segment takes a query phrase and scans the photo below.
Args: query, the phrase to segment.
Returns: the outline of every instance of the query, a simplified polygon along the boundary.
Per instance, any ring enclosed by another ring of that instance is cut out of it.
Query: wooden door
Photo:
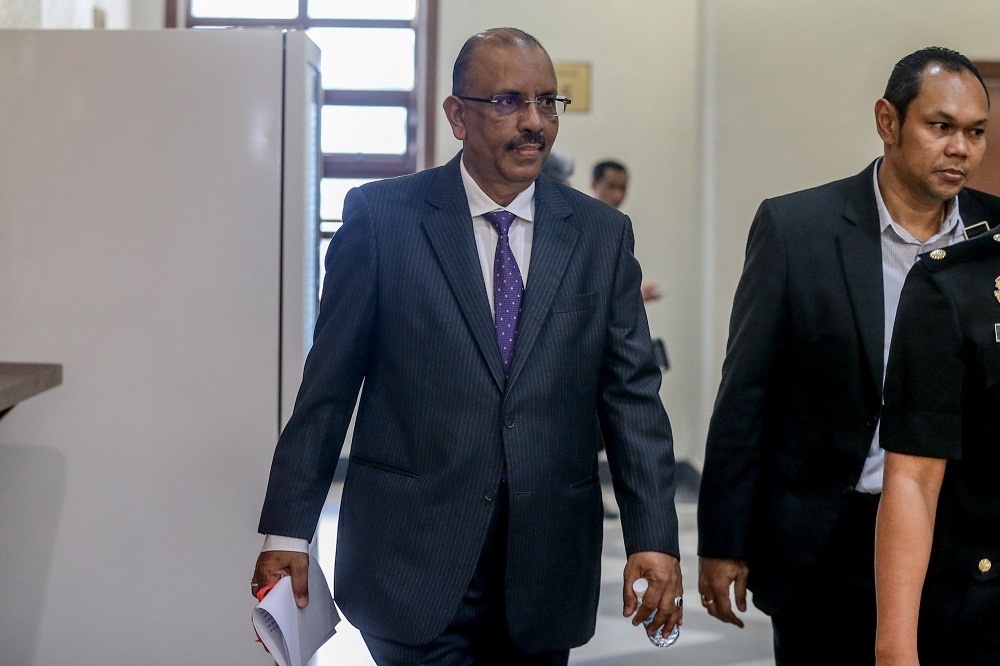
[[[976,66],[982,75],[990,96],[991,104],[987,137],[987,149],[979,168],[968,182],[969,186],[995,195],[1000,196],[1000,62],[976,62]]]

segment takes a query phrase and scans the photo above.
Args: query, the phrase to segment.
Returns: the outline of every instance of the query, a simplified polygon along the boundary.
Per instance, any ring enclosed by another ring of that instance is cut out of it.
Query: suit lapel
[[[535,202],[535,214],[530,267],[525,289],[513,359],[507,386],[508,390],[515,381],[529,356],[547,317],[578,238],[579,231],[567,220],[573,212],[572,208],[558,192],[555,185],[542,178],[536,181]]]
[[[853,193],[849,193],[843,215],[846,223],[838,236],[838,247],[859,334],[875,386],[880,388],[882,384],[884,339],[885,335],[884,294],[880,227],[873,183],[873,164],[856,177]]]
[[[458,164],[459,155],[441,170],[426,200],[435,210],[424,218],[423,227],[469,328],[498,386],[502,389],[506,382],[499,353],[494,323],[491,315],[471,222],[471,215]]]

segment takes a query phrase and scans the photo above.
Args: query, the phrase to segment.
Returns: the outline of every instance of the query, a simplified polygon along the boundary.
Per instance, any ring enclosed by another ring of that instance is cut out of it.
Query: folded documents
[[[335,633],[335,628],[340,619],[324,574],[317,561],[310,555],[308,579],[309,605],[301,610],[296,605],[289,576],[282,577],[252,611],[252,623],[261,641],[279,666],[305,666],[314,653]]]

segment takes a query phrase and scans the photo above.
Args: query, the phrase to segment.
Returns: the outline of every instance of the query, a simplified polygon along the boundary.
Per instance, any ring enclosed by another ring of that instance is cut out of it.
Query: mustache
[[[546,148],[547,142],[544,134],[526,131],[524,133],[508,142],[507,149],[514,150],[525,145],[538,145],[542,149]]]

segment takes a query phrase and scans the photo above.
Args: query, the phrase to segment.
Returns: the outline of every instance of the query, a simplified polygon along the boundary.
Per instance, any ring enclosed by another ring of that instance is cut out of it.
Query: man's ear
[[[900,137],[900,124],[898,112],[894,105],[883,97],[876,102],[874,110],[876,123],[876,129],[883,142],[888,146],[896,145]]]
[[[456,139],[460,140],[464,140],[466,136],[466,132],[464,116],[464,106],[461,100],[453,95],[447,97],[443,103],[443,108]]]

